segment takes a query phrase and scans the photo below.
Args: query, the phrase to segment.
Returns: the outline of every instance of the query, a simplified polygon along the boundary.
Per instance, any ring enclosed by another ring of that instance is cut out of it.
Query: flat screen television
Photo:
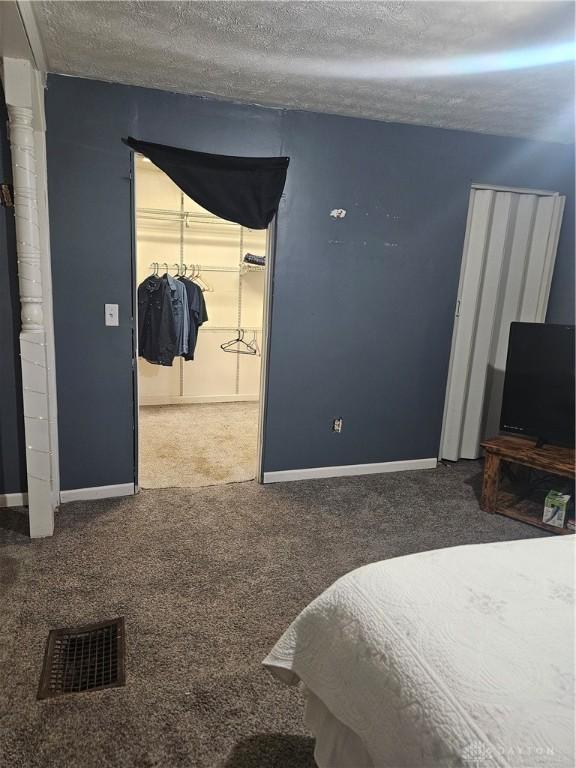
[[[574,447],[575,429],[575,326],[566,325],[511,322],[501,413],[500,428],[503,432],[533,437],[541,444],[555,444]]]

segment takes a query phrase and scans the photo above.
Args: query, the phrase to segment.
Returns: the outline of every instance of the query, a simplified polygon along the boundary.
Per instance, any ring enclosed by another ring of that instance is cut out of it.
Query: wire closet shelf
[[[251,232],[256,231],[218,217],[208,212],[200,213],[192,211],[167,209],[145,208],[137,208],[138,219],[162,221],[170,223],[177,223],[188,229],[192,223],[201,224],[209,224],[211,228],[219,226],[229,230],[234,229],[239,230],[241,237],[244,230]],[[214,265],[193,265],[201,271],[230,272],[238,272],[245,273],[262,271],[266,266],[247,262],[241,260],[238,267],[229,267]],[[182,264],[183,269],[188,265]]]
[[[187,227],[194,223],[209,223],[211,227],[220,226],[227,228],[246,229],[250,232],[257,231],[250,229],[244,228],[240,225],[226,220],[208,212],[201,212],[171,209],[143,208],[137,208],[136,212],[139,219],[179,223],[183,223]]]
[[[187,228],[193,223],[200,224],[209,224],[211,228],[222,227],[229,230],[234,229],[239,231],[242,240],[242,231],[254,232],[255,230],[245,228],[238,224],[223,219],[208,212],[200,213],[192,211],[155,208],[137,208],[136,212],[139,220],[146,220],[161,221],[169,223],[176,223]],[[266,266],[246,262],[241,259],[237,267],[215,265],[187,264],[182,263],[180,267],[184,270],[181,274],[186,274],[188,270],[196,269],[202,272],[239,272],[243,274],[250,272],[262,272]],[[170,267],[164,262],[166,272],[173,270],[177,267]],[[158,269],[158,263],[150,265],[150,269]]]
[[[166,262],[153,262],[149,267],[155,274],[162,268],[164,272],[176,272],[177,275],[190,276],[204,272],[228,272],[232,273],[261,272],[265,269],[265,266],[256,265],[244,262],[242,262],[237,267],[213,265],[207,265],[187,263],[175,263],[171,266]]]

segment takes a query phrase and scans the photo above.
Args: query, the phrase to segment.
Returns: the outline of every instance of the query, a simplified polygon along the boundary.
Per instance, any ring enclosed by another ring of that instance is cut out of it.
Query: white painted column
[[[8,112],[13,176],[19,287],[21,310],[20,352],[21,356],[30,532],[31,537],[51,536],[54,528],[54,512],[59,496],[55,377],[53,367],[54,356],[51,303],[50,267],[47,209],[45,155],[42,151],[44,144],[43,90],[40,76],[26,60],[3,59],[4,87]],[[38,149],[42,155],[38,164]]]

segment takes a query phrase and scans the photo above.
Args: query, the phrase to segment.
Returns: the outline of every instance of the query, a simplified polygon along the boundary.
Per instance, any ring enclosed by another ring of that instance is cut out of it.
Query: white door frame
[[[277,213],[266,229],[266,261],[263,305],[260,380],[258,398],[258,421],[256,467],[256,481],[261,485],[264,481],[264,446],[266,423],[266,406],[268,386],[268,369],[270,345],[271,341],[270,330],[273,290],[273,276],[275,261],[277,222]],[[139,415],[140,407],[138,377],[138,305],[136,293],[137,253],[136,180],[136,165],[134,161],[134,152],[131,152],[130,164],[131,194],[131,217],[132,256],[131,266],[132,274],[133,356],[134,428],[134,494],[139,493]],[[218,402],[223,402],[222,398],[218,398]]]
[[[556,191],[488,185],[473,182],[471,187],[452,338],[439,452],[440,458],[457,459],[456,454],[464,456],[471,451],[472,437],[466,440],[466,450],[460,454],[461,444],[457,451],[454,442],[455,429],[460,425],[460,441],[463,441],[464,417],[467,399],[468,381],[472,373],[469,360],[465,371],[456,372],[457,359],[461,361],[475,331],[476,315],[480,311],[479,298],[479,287],[484,279],[485,259],[470,260],[470,240],[473,235],[472,228],[477,225],[483,231],[491,211],[492,201],[475,196],[476,192],[487,191],[552,198],[551,226],[546,243],[540,243],[540,247],[544,246],[545,255],[541,273],[528,269],[526,276],[532,288],[533,299],[529,306],[523,306],[523,317],[512,318],[544,323],[545,319],[565,198]],[[508,238],[508,222],[500,221],[500,236]],[[502,358],[502,350],[498,348],[497,357]],[[461,321],[461,306],[466,308]],[[505,355],[501,365],[505,365]],[[517,256],[523,255],[518,251]]]
[[[266,252],[266,269],[263,308],[261,363],[260,373],[259,412],[257,446],[257,462],[256,479],[261,485],[264,481],[264,454],[266,425],[270,351],[271,337],[270,330],[272,314],[274,275],[276,248],[277,224],[277,213],[267,229]]]

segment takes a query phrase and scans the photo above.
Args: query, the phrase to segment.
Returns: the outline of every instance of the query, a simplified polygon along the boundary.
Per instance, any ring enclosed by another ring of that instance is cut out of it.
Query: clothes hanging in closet
[[[172,298],[170,288],[167,281],[155,274],[146,278],[138,287],[137,293],[138,303],[138,337],[139,355],[154,364],[171,366],[176,352],[177,337],[172,306]]]
[[[197,335],[198,329],[208,318],[203,292],[198,285],[191,280],[181,275],[178,279],[185,288],[187,296],[187,303],[189,318],[188,352],[183,355],[185,360],[189,361],[194,359],[194,352],[197,340]]]
[[[199,326],[208,319],[204,297],[200,287],[191,280],[181,277],[177,279],[167,273],[160,277],[154,274],[146,278],[138,287],[138,337],[139,355],[152,364],[172,366],[174,357],[181,356],[186,360],[193,360]]]
[[[189,314],[187,292],[185,286],[179,281],[167,273],[165,273],[162,278],[167,280],[171,293],[172,308],[173,312],[177,341],[176,356],[182,356],[188,354],[189,324]]]

